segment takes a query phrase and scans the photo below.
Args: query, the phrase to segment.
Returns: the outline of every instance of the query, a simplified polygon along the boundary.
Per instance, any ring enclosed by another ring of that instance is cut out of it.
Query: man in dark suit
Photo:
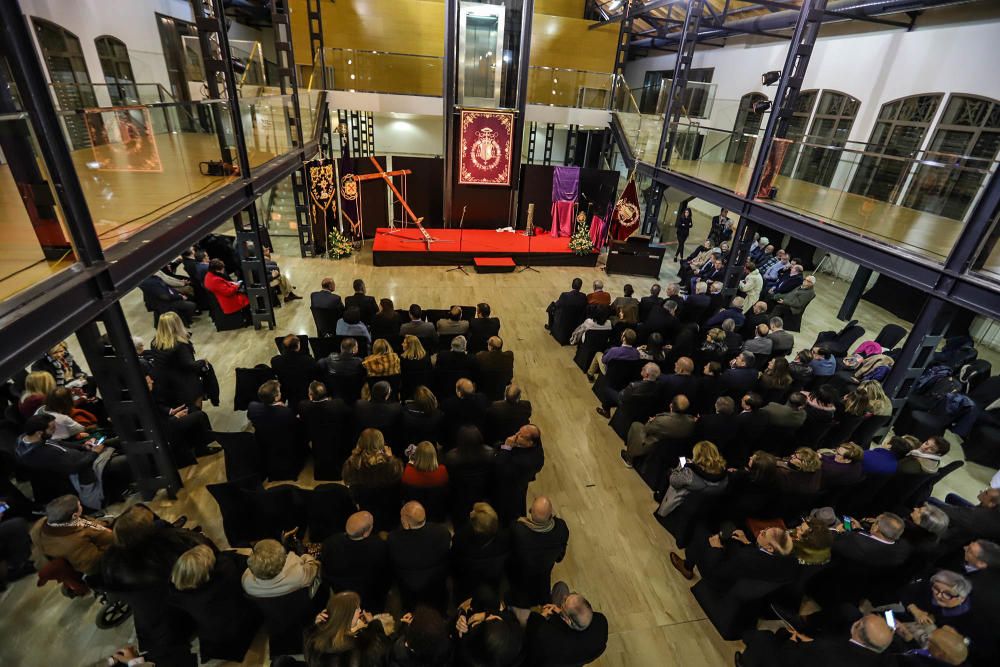
[[[672,398],[668,411],[657,415],[645,423],[636,421],[631,423],[626,439],[626,449],[621,451],[621,457],[630,468],[634,458],[646,455],[662,440],[681,440],[690,438],[695,428],[695,419],[688,414],[690,403],[686,396],[680,394]]]
[[[334,292],[336,285],[333,278],[327,277],[322,280],[321,286],[321,290],[311,293],[310,298],[310,308],[333,310],[342,313],[344,309],[344,305],[340,296]]]
[[[401,527],[389,533],[387,542],[390,564],[399,588],[403,609],[414,609],[419,604],[424,604],[443,612],[447,599],[446,581],[448,569],[451,538],[450,533],[444,525],[427,522],[425,510],[420,503],[412,501],[405,504],[400,513]]]
[[[565,334],[564,338],[568,341],[569,335],[584,319],[587,303],[587,296],[581,292],[583,281],[579,278],[573,278],[570,291],[561,293],[557,300],[549,304],[547,308],[548,321],[545,327],[561,342],[560,335]]]
[[[738,435],[733,428],[733,420],[735,409],[735,401],[728,396],[721,396],[714,402],[715,412],[710,414],[701,414],[697,420],[696,436],[697,440],[706,440],[712,442],[721,450],[726,449],[731,441]]]
[[[720,379],[721,393],[730,396],[735,399],[740,397],[748,391],[753,388],[759,376],[759,372],[755,366],[755,358],[752,352],[742,352],[730,361],[730,368],[723,372]]]
[[[340,472],[354,445],[352,423],[353,411],[341,397],[331,398],[324,383],[315,380],[308,386],[308,398],[298,404],[298,413],[303,425],[305,438],[311,444],[316,470],[316,478],[320,479],[320,473],[329,474],[324,479],[340,479]]]
[[[511,553],[508,561],[510,588],[507,598],[511,606],[522,609],[548,603],[551,598],[551,573],[553,566],[564,558],[569,536],[567,524],[555,515],[551,501],[546,496],[539,496],[532,503],[527,518],[519,520],[511,530]]]
[[[358,355],[358,345],[356,339],[348,337],[341,340],[340,353],[333,353],[318,362],[321,370],[330,375],[351,375],[364,376],[365,370],[362,361]]]
[[[674,365],[674,374],[662,375],[658,378],[663,399],[668,402],[676,395],[683,394],[692,402],[696,400],[698,381],[693,375],[694,361],[688,357],[679,357]]]
[[[321,378],[322,372],[316,360],[306,352],[301,349],[301,340],[295,334],[289,334],[282,341],[282,353],[273,357],[270,363],[272,369],[281,383],[283,394],[289,406],[297,411],[299,403],[307,397],[309,384],[313,381]]]
[[[451,446],[458,428],[465,426],[474,426],[483,432],[486,424],[486,412],[490,402],[485,395],[476,391],[476,386],[472,381],[466,378],[461,378],[455,384],[453,394],[441,402],[441,408],[445,416],[445,441]]]
[[[569,592],[569,586],[559,581],[553,589],[552,602],[544,606],[540,612],[531,612],[527,620],[525,630],[525,645],[528,665],[581,665],[593,662],[603,654],[606,648],[608,636],[608,622],[604,615],[594,611],[589,602],[581,594]]]
[[[966,506],[945,505],[941,507],[949,517],[951,531],[956,535],[968,538],[984,538],[1000,543],[1000,489],[988,488],[978,494],[979,505],[970,507]]]
[[[793,545],[791,534],[785,529],[778,527],[770,527],[759,532],[752,542],[741,529],[734,531],[727,537],[720,533],[709,536],[706,529],[700,528],[687,547],[684,558],[672,552],[670,556],[671,564],[687,579],[693,579],[695,567],[713,589],[723,593],[742,580],[751,579],[755,581],[774,583],[787,583],[795,580],[799,570],[797,559],[792,555]]]
[[[497,336],[491,336],[488,341],[488,349],[475,355],[475,362],[477,367],[480,389],[490,400],[497,400],[501,398],[505,389],[512,379],[514,371],[514,356],[512,351],[503,351],[503,340]]]
[[[719,327],[727,319],[732,319],[737,329],[742,327],[745,321],[745,317],[743,313],[744,301],[743,297],[734,297],[728,307],[717,312],[708,319],[705,324],[705,328]]]
[[[344,298],[345,305],[345,309],[355,307],[359,309],[361,321],[370,326],[378,309],[378,305],[374,297],[366,295],[366,287],[364,281],[356,278],[353,282],[354,295]]]
[[[857,531],[840,534],[834,541],[832,553],[835,559],[839,559],[854,573],[870,572],[873,577],[904,564],[911,552],[910,544],[901,540],[905,524],[899,516],[887,512],[879,515],[875,520],[869,532]]]
[[[788,293],[802,285],[804,278],[802,274],[804,268],[799,264],[793,264],[786,275],[780,278],[768,291],[769,298],[774,298],[779,295]]]
[[[783,327],[784,321],[779,317],[771,317],[769,321],[770,332],[768,336],[773,341],[772,356],[787,356],[794,348],[794,335],[784,330]]]
[[[323,542],[321,556],[323,581],[334,591],[350,590],[360,594],[362,608],[378,613],[385,608],[385,596],[392,579],[387,575],[389,562],[387,543],[373,531],[374,518],[368,511],[361,511],[351,515],[346,522],[346,532],[333,535]]]
[[[499,442],[516,433],[518,429],[530,422],[532,407],[529,401],[521,400],[521,388],[513,382],[506,387],[503,400],[496,401],[486,410],[486,441],[492,443]]]
[[[804,394],[800,392],[792,392],[785,404],[770,402],[759,411],[768,417],[769,426],[780,428],[796,429],[802,426],[806,419],[805,407],[807,400]]]
[[[544,452],[539,428],[531,423],[522,427],[513,435],[505,439],[497,451],[493,498],[493,504],[503,524],[507,525],[524,515],[527,490],[530,483],[544,466]]]
[[[469,326],[467,334],[471,351],[476,352],[486,350],[489,338],[494,336],[498,336],[500,329],[500,319],[491,316],[491,307],[486,303],[478,303],[476,306],[476,316],[468,322]]]
[[[699,324],[704,317],[711,304],[711,299],[707,293],[708,285],[702,281],[695,284],[694,293],[687,298],[681,311],[681,321],[686,322]]]
[[[893,641],[894,633],[880,614],[868,614],[853,623],[848,637],[837,636],[819,637],[814,640],[797,632],[790,634],[785,630],[780,630],[777,634],[762,630],[753,630],[744,635],[745,651],[736,654],[736,667],[799,667],[804,664],[813,667],[881,667],[895,664],[895,656],[885,652]]]
[[[639,319],[644,322],[649,313],[662,305],[665,299],[659,296],[661,291],[661,285],[656,283],[651,286],[649,295],[641,298],[639,302]]]
[[[140,282],[139,286],[147,305],[159,313],[174,312],[178,314],[186,325],[191,326],[195,312],[198,308],[194,302],[189,300],[179,292],[165,283],[159,276],[153,275]]]
[[[402,406],[399,402],[390,400],[391,386],[387,381],[378,381],[370,388],[371,400],[358,400],[354,407],[355,425],[355,436],[359,435],[365,428],[374,428],[381,431],[387,443],[391,445],[395,455],[400,456],[406,444],[400,441],[398,430],[402,417]]]
[[[616,406],[623,408],[632,403],[640,403],[654,399],[660,395],[660,386],[658,382],[660,375],[660,368],[654,363],[650,362],[643,367],[641,373],[642,380],[632,382],[622,390],[616,392],[611,386],[606,386],[606,391],[599,397],[602,403],[596,410],[601,416],[611,419],[611,409]]]
[[[726,240],[725,231],[729,223],[728,212],[724,207],[717,215],[712,217],[710,230],[708,238],[712,243],[717,245]]]
[[[680,321],[677,316],[678,304],[674,301],[666,301],[660,306],[651,308],[647,316],[639,326],[637,333],[637,342],[640,346],[645,343],[652,332],[660,332],[665,342],[672,341],[680,325]]]
[[[753,304],[748,304],[744,303],[744,306],[750,305],[751,307],[745,314],[744,324],[741,328],[741,333],[745,339],[749,340],[753,338],[756,332],[757,327],[761,324],[767,325],[771,316],[767,314],[768,305],[763,301],[758,301]]]
[[[247,417],[254,427],[255,439],[264,450],[267,461],[268,476],[274,479],[296,479],[305,459],[306,449],[302,436],[301,423],[296,417],[295,413],[283,400],[280,382],[276,380],[267,380],[258,390],[258,400],[250,403],[247,410]]]
[[[475,358],[467,353],[467,340],[464,336],[460,335],[452,339],[449,350],[441,351],[436,355],[434,367],[435,383],[435,393],[440,396],[445,396],[451,393],[455,381],[461,378],[466,378],[470,380],[478,380],[478,367]]]

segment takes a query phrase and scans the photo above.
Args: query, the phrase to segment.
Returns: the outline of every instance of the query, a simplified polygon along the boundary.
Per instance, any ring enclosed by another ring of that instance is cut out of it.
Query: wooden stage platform
[[[413,226],[393,232],[387,228],[378,228],[372,248],[374,266],[454,265],[471,265],[474,257],[510,257],[519,265],[550,266],[577,266],[594,267],[600,254],[596,252],[585,255],[576,255],[569,249],[569,237],[553,238],[547,234],[528,237],[521,232],[499,232],[494,230],[472,229],[427,229],[428,233],[440,242],[431,243],[429,251],[418,229]]]

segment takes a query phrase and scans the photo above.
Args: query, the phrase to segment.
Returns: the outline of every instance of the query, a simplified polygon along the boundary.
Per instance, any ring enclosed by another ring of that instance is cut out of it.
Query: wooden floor
[[[671,569],[667,556],[675,543],[652,517],[654,503],[645,484],[618,459],[619,441],[595,411],[596,401],[585,377],[572,362],[572,348],[561,348],[544,330],[545,306],[578,275],[587,282],[602,278],[612,294],[619,294],[624,283],[631,282],[639,293],[647,293],[650,279],[605,276],[599,269],[545,268],[539,273],[476,275],[425,267],[374,268],[368,249],[347,260],[299,259],[289,239],[277,239],[280,265],[304,297],[317,288],[323,276],[334,276],[343,295],[354,277],[364,278],[373,296],[390,298],[402,309],[415,301],[428,308],[488,301],[502,322],[502,338],[515,355],[515,376],[533,407],[546,444],[546,466],[529,492],[548,495],[571,529],[568,556],[553,572],[583,594],[609,618],[611,634],[606,654],[597,664],[608,666],[652,666],[714,667],[730,664],[738,644],[722,641],[691,595],[688,584]],[[38,589],[32,578],[16,584],[0,598],[0,665],[91,665],[131,637],[131,623],[112,631],[96,631],[92,620],[97,606],[87,599],[65,600],[52,585]],[[244,429],[246,414],[232,412],[233,367],[266,363],[275,352],[273,336],[289,332],[314,332],[307,299],[277,310],[278,330],[216,333],[205,316],[192,327],[198,355],[210,359],[217,367],[224,405],[207,409],[217,430]],[[225,545],[217,506],[203,487],[224,477],[221,453],[183,471],[185,485],[177,501],[157,500],[153,506],[168,519],[184,513],[220,545]],[[839,328],[835,315],[847,285],[823,276],[803,332],[795,336],[800,346],[809,345],[820,330]],[[949,488],[968,494],[980,489],[992,472],[972,465],[949,479]],[[133,292],[124,303],[134,334],[152,338],[152,318],[142,309],[140,297]],[[886,312],[863,301],[857,315],[874,331],[894,319]],[[243,665],[266,665],[263,639],[259,637]],[[673,278],[676,264],[664,264],[663,280]],[[311,473],[306,471],[299,483],[312,485]]]

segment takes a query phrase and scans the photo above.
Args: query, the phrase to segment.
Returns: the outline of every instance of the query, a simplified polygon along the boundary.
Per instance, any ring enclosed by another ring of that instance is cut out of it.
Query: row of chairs
[[[336,333],[336,325],[343,315],[343,311],[339,309],[328,309],[312,307],[311,311],[317,331],[317,337],[323,340],[340,338]],[[434,341],[427,339],[421,341],[428,352],[432,353],[436,351],[449,349],[452,341],[457,334],[450,335],[439,334]],[[433,309],[423,310],[423,319],[433,324],[440,319],[448,319],[449,310]],[[486,350],[487,346],[487,337],[467,336],[468,342],[468,351],[475,352]],[[398,353],[402,350],[402,335],[394,336],[380,336],[387,340]],[[476,312],[475,307],[461,306],[463,313],[463,320],[473,320]],[[410,322],[408,311],[396,309],[401,323]],[[368,342],[360,337],[359,344]]]

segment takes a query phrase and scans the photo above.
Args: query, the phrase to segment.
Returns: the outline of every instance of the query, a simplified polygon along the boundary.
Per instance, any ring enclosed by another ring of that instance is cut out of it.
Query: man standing
[[[725,232],[728,227],[729,222],[727,209],[721,208],[719,214],[712,218],[710,231],[708,239],[713,245],[717,245],[726,240]]]
[[[544,452],[539,428],[531,423],[523,426],[513,435],[507,438],[500,447],[497,454],[494,504],[502,523],[506,525],[524,515],[527,492],[529,485],[544,466]]]
[[[519,617],[523,617],[524,611],[533,606],[545,604],[550,600],[552,567],[564,558],[569,537],[567,524],[555,515],[551,501],[546,496],[539,496],[532,504],[528,516],[518,519],[511,532],[511,553],[509,563],[510,590],[508,597],[510,605],[521,610]]]
[[[395,579],[399,587],[403,609],[415,609],[418,604],[424,604],[443,612],[447,597],[446,581],[448,570],[451,537],[447,528],[440,524],[426,522],[426,511],[420,503],[412,501],[405,504],[400,512],[401,527],[389,533],[387,544],[390,563]]]
[[[608,622],[604,615],[594,611],[588,600],[576,592],[571,592],[565,582],[559,582],[553,587],[551,602],[543,606],[540,612],[531,612],[527,619],[525,629],[525,640],[528,665],[580,665],[593,662],[603,654],[606,648],[608,636]]]

